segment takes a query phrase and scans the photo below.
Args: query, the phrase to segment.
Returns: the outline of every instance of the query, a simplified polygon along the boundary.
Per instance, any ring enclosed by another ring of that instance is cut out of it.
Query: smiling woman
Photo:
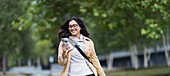
[[[73,20],[69,22],[69,30],[72,35],[79,39],[81,38],[79,38],[80,36],[80,32],[81,28],[80,27],[75,20]]]
[[[89,34],[87,30],[86,29],[84,22],[78,17],[72,17],[72,18],[68,20],[61,26],[59,34],[59,39],[61,40],[61,38],[69,38],[75,41],[79,47],[84,53],[88,58],[91,61],[89,61],[82,56],[76,48],[69,43],[67,41],[67,43],[60,41],[58,52],[58,61],[60,65],[64,66],[63,70],[60,75],[61,76],[97,76],[97,75],[101,76],[105,76],[105,74],[96,55],[93,42],[89,37]]]
[[[72,29],[74,30],[77,26],[81,28],[80,33],[84,36],[89,37],[89,35],[90,35],[86,29],[84,22],[78,17],[72,17],[72,18],[68,20],[61,26],[59,34],[59,38],[61,41],[61,38],[68,37],[72,35],[70,31],[70,29]],[[73,28],[73,27],[74,27],[75,28]]]

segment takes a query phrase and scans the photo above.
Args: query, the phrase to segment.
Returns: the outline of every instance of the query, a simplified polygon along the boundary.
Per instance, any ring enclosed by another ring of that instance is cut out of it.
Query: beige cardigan
[[[91,69],[95,75],[96,76],[97,76],[97,74],[100,76],[105,76],[105,74],[96,55],[94,47],[94,44],[91,39],[88,38],[84,36],[83,37],[85,44],[85,51],[84,52],[89,59],[92,63],[92,64],[87,60],[85,59],[88,65]],[[59,45],[58,54],[58,59],[59,65],[65,66],[64,67],[60,75],[61,76],[68,76],[68,72],[69,68],[71,55],[71,51],[69,51],[65,57],[67,58],[65,59],[67,60],[63,61],[62,52],[63,54],[62,44],[62,40]],[[71,49],[70,50],[74,49],[75,47],[74,48],[70,42],[69,44]],[[68,37],[74,40],[72,37],[73,36],[70,36]]]

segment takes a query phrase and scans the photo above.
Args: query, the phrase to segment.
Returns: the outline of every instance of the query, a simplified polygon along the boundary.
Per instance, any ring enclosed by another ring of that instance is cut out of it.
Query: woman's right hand
[[[68,41],[67,43],[65,42],[63,42],[62,46],[63,52],[63,57],[64,57],[68,54],[66,54],[70,49]]]

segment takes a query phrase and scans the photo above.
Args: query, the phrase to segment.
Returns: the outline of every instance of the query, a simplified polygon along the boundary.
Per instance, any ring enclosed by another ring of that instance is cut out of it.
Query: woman
[[[105,74],[96,55],[93,42],[92,41],[89,37],[89,34],[87,30],[86,29],[84,22],[78,17],[72,17],[72,18],[68,20],[62,25],[60,29],[59,36],[60,42],[58,52],[58,61],[60,65],[64,66],[63,70],[62,71],[60,76],[97,76],[97,75],[101,76],[105,76]],[[90,62],[83,57],[76,48],[72,46],[72,44],[68,42],[66,43],[62,41],[61,42],[61,38],[66,38],[64,37],[70,38],[76,42],[77,44],[82,50],[89,59],[92,62]]]

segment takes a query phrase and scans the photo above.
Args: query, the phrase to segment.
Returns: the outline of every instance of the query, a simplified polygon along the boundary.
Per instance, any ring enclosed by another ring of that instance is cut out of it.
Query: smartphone
[[[64,44],[65,46],[68,41],[68,38],[64,38],[60,39],[64,42],[65,42]]]
[[[60,39],[64,42],[65,42],[64,44],[65,46],[68,41],[69,41],[68,38],[64,38]],[[67,48],[70,49],[70,48],[71,47]],[[68,44],[67,46],[69,46]]]

